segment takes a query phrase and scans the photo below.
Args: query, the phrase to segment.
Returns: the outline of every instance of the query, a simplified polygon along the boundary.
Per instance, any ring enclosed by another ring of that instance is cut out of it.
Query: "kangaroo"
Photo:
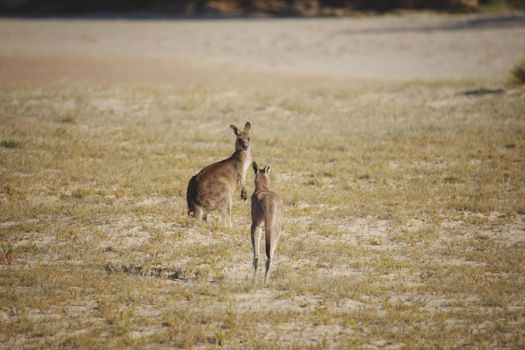
[[[247,200],[247,193],[245,184],[247,174],[251,160],[250,133],[251,125],[248,121],[243,130],[238,129],[235,125],[230,125],[236,137],[235,148],[235,152],[228,158],[210,165],[204,168],[190,179],[187,189],[187,196],[188,214],[193,216],[200,221],[202,219],[206,221],[208,213],[218,209],[223,213],[226,226],[232,227],[231,218],[232,196],[238,182],[242,185],[241,194],[241,199]]]
[[[269,189],[269,180],[270,164],[261,170],[255,161],[252,165],[255,173],[255,189],[251,197],[251,215],[252,219],[251,230],[251,238],[253,254],[254,282],[256,282],[259,256],[259,246],[261,235],[260,228],[264,221],[266,250],[266,254],[265,285],[269,281],[272,262],[281,232],[280,225],[282,212],[282,203],[277,194]]]

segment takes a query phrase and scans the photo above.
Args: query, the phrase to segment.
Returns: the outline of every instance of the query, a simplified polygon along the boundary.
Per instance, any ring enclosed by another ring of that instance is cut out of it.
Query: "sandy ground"
[[[504,78],[513,64],[525,55],[525,30],[525,15],[465,15],[459,16],[424,14],[416,15],[352,18],[312,19],[243,19],[221,20],[87,20],[60,19],[36,20],[4,19],[0,21],[0,82],[5,85],[76,81],[102,83],[180,83],[210,81],[229,82],[236,80],[252,82],[256,75],[258,81],[287,80],[285,78],[377,80],[403,80],[426,79],[437,80],[486,78],[493,79]]]

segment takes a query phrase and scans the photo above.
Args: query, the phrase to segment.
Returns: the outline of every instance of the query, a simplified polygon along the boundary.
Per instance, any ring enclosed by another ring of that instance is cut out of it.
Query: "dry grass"
[[[525,84],[525,59],[523,59],[512,68],[511,73],[510,81],[512,84],[521,85]]]
[[[0,347],[74,348],[131,347],[328,348],[454,348],[519,348],[525,346],[525,274],[525,127],[523,90],[509,90],[496,94],[464,94],[479,87],[476,83],[406,84],[378,84],[282,89],[250,89],[209,87],[177,88],[102,88],[66,86],[41,89],[2,89],[0,96],[0,140],[14,140],[24,147],[0,147],[0,241],[17,251],[11,264],[0,264]],[[232,231],[225,229],[218,220],[196,224],[185,215],[185,187],[190,176],[203,166],[231,153],[234,141],[227,125],[251,120],[254,159],[273,164],[273,187],[285,201],[284,237],[279,247],[275,272],[269,288],[252,288],[249,232],[249,205],[235,197]]]

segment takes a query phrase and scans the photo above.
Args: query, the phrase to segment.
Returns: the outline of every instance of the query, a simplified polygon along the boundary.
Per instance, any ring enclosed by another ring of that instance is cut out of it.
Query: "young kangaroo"
[[[273,259],[280,235],[280,227],[282,203],[277,194],[269,189],[269,178],[270,164],[263,169],[259,169],[258,164],[254,161],[252,165],[255,173],[255,190],[251,197],[251,215],[252,219],[251,230],[251,237],[253,253],[254,281],[256,281],[257,276],[259,253],[259,246],[261,235],[260,228],[264,222],[265,231],[266,257],[265,283],[268,283]]]
[[[230,228],[232,224],[231,219],[232,195],[236,187],[237,183],[241,182],[241,199],[247,200],[247,194],[245,183],[249,165],[251,161],[250,136],[251,123],[247,122],[243,130],[238,129],[235,125],[230,125],[236,137],[235,148],[235,152],[228,158],[210,165],[206,167],[190,179],[187,189],[187,196],[188,214],[193,216],[198,220],[202,219],[207,220],[207,216],[209,212],[219,209],[224,215],[225,223]]]

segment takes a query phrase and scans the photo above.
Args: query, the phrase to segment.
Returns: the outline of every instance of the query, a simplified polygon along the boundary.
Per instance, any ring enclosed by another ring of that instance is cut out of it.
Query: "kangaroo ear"
[[[237,135],[239,135],[239,131],[237,127],[235,125],[231,124],[230,127],[233,131],[235,135],[239,136]]]
[[[249,133],[251,128],[251,124],[250,122],[246,122],[244,129],[245,132],[248,133]]]
[[[256,162],[254,161],[252,164],[253,169],[256,175],[257,173],[258,175],[259,169],[259,168]]]
[[[271,166],[269,163],[264,169],[263,172],[268,174],[270,172]]]

